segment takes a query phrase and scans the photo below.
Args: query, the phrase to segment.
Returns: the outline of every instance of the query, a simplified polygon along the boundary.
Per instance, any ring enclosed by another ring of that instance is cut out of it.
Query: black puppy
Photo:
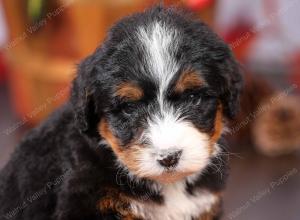
[[[222,140],[225,119],[233,117],[238,107],[238,99],[241,83],[239,68],[228,46],[205,25],[174,9],[155,7],[145,12],[123,19],[112,28],[102,46],[80,64],[77,77],[74,81],[70,101],[57,111],[44,123],[29,134],[17,148],[10,161],[1,172],[0,191],[0,219],[51,220],[141,219],[146,220],[218,220],[221,210],[221,196],[227,171],[224,144]]]

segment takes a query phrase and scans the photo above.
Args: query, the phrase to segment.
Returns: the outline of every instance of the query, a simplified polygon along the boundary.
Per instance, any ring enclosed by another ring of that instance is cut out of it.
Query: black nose
[[[182,154],[182,150],[178,151],[177,151],[167,155],[167,156],[162,159],[158,160],[159,164],[167,168],[173,167],[177,165],[180,158]]]

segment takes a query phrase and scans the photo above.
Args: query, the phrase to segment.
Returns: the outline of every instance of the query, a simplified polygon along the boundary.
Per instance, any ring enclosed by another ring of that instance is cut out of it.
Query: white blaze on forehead
[[[178,30],[162,22],[155,22],[148,26],[138,27],[138,36],[145,51],[145,61],[151,75],[159,87],[157,97],[160,109],[151,116],[148,121],[148,127],[142,136],[151,145],[144,149],[139,159],[140,168],[139,173],[145,175],[160,175],[164,172],[164,168],[160,166],[157,162],[163,152],[171,152],[175,150],[182,150],[182,154],[175,171],[184,172],[197,172],[209,164],[209,138],[207,134],[201,132],[190,123],[179,117],[181,113],[180,109],[176,109],[169,103],[165,100],[165,92],[168,88],[171,81],[179,69],[179,65],[176,61],[175,56],[177,52],[180,39]]]
[[[179,35],[177,30],[161,22],[155,22],[146,27],[140,27],[138,30],[138,36],[142,43],[146,53],[146,62],[152,77],[156,80],[159,85],[159,90],[158,97],[160,102],[161,108],[163,104],[163,92],[167,89],[170,82],[173,77],[178,70],[179,66],[176,61],[175,56],[178,48],[179,40]]]

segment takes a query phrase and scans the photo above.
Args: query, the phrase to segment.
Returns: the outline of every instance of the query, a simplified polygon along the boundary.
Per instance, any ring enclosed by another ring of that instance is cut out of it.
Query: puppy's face
[[[188,70],[183,72],[179,71],[169,83],[165,82],[169,79],[162,79],[156,82],[150,80],[146,83],[149,85],[144,86],[136,81],[124,81],[116,85],[113,98],[114,102],[113,106],[107,110],[99,125],[99,132],[112,148],[121,163],[127,166],[129,170],[141,177],[145,177],[165,182],[171,182],[192,174],[206,167],[209,162],[210,157],[219,149],[216,143],[220,136],[223,128],[222,107],[218,100],[208,88],[198,72]]]
[[[163,182],[173,182],[203,170],[210,163],[210,159],[218,153],[218,147],[217,142],[221,135],[223,128],[223,115],[228,106],[223,106],[226,99],[226,89],[231,83],[228,79],[233,63],[226,64],[225,58],[230,59],[229,52],[222,42],[202,24],[191,23],[173,12],[174,20],[170,19],[170,14],[159,10],[146,14],[142,14],[122,22],[112,30],[105,48],[97,52],[101,58],[94,71],[105,72],[105,74],[96,73],[97,83],[93,97],[96,113],[100,116],[97,128],[100,135],[114,152],[120,164],[139,177],[147,178]],[[223,71],[229,72],[222,75]]]

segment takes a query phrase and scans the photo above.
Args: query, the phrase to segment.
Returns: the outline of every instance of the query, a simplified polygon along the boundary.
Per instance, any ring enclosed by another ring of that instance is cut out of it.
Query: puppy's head
[[[217,141],[221,137],[225,117],[230,118],[234,116],[238,105],[238,97],[241,81],[238,67],[228,47],[204,24],[186,17],[172,9],[166,9],[158,7],[141,14],[137,14],[121,21],[113,27],[103,45],[80,65],[78,75],[75,81],[71,100],[73,104],[78,125],[81,131],[91,135],[97,132],[115,154],[120,164],[139,177],[147,178],[163,182],[173,182],[202,170],[210,163],[210,159],[216,155],[218,151]]]

